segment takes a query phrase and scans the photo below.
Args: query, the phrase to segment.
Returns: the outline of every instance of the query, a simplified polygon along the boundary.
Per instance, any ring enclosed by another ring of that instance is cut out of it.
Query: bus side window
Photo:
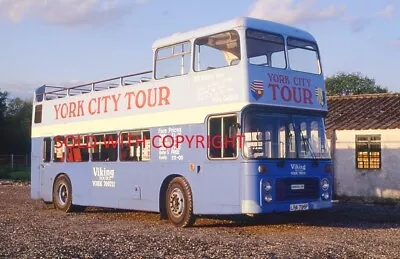
[[[117,153],[118,139],[118,135],[116,134],[103,134],[99,135],[95,135],[94,138],[92,145],[95,147],[92,150],[92,161],[117,161]]]
[[[35,108],[34,119],[34,123],[41,123],[42,121],[42,104],[38,104],[40,105],[36,105]]]
[[[88,162],[89,160],[89,148],[87,147],[87,143],[89,140],[89,136],[83,136],[80,135],[76,136],[72,137],[74,138],[68,137],[70,138],[66,139],[67,145],[67,157],[66,161],[69,162]]]
[[[241,56],[240,49],[240,43],[239,34],[235,31],[228,31],[196,39],[194,52],[195,50],[194,71],[202,71],[236,65],[240,63]]]
[[[210,118],[209,122],[209,126],[210,146],[208,154],[210,158],[232,158],[236,157],[237,153],[237,140],[239,136],[230,136],[230,132],[232,128],[236,125],[237,121],[237,116],[227,116],[223,117]]]
[[[54,152],[54,157],[53,161],[56,162],[64,162],[65,154],[65,148],[64,141],[64,137],[59,136],[54,138],[53,146],[54,144],[54,149],[53,154]]]
[[[105,149],[103,154],[104,156],[104,161],[117,161],[118,153],[118,134],[105,134]]]
[[[44,138],[43,143],[43,162],[50,162],[51,158],[51,138]]]
[[[142,161],[148,161],[150,160],[151,142],[150,135],[150,131],[143,131],[143,137],[145,140],[145,142],[141,145],[143,145],[142,152]]]
[[[156,59],[155,78],[160,79],[177,76],[184,75],[188,73],[190,69],[191,47],[190,41],[177,44],[161,48],[156,51]]]
[[[277,68],[286,68],[285,45],[283,36],[278,34],[264,32],[248,29],[246,35],[247,52],[248,60],[251,65],[263,66],[267,66]]]
[[[87,134],[86,136],[79,136],[80,145],[82,145],[82,147],[79,147],[78,146],[80,155],[77,155],[81,157],[81,161],[84,162],[88,162],[89,160],[90,152],[89,154],[90,149],[88,148],[88,144],[90,140],[90,138]],[[77,150],[76,152],[78,152]]]
[[[120,139],[120,161],[146,161],[150,160],[150,133],[148,130],[142,131],[138,131],[126,132],[121,134]]]
[[[230,136],[230,131],[233,126],[237,123],[237,119],[236,116],[232,116],[228,117],[224,117],[223,120],[223,137],[224,135],[223,141],[224,145],[223,146],[224,150],[223,153],[223,157],[236,157],[237,151],[237,145],[236,140],[237,136]]]

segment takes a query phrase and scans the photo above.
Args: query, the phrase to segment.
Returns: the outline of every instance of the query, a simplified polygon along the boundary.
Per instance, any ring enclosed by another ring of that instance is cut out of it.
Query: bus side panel
[[[248,213],[252,214],[261,213],[262,211],[262,205],[260,197],[260,177],[256,175],[251,175],[243,174],[242,177],[242,182],[241,191],[242,195],[241,200],[242,198],[241,205],[241,212],[244,213]]]
[[[125,162],[106,162],[90,163],[90,168],[82,172],[90,178],[84,181],[88,184],[80,187],[91,191],[92,198],[90,202],[92,206],[105,207],[109,207],[123,209],[132,209],[159,212],[158,198],[159,192],[159,187],[163,178],[160,174],[160,170],[152,163],[148,161],[144,161],[138,162],[129,161]],[[96,171],[102,168],[106,178],[99,177]]]
[[[47,202],[51,202],[53,197],[52,196],[53,186],[56,175],[60,172],[57,167],[60,167],[60,165],[62,163],[53,165],[55,163],[49,163],[45,164],[42,164],[40,167],[40,195],[43,200]]]
[[[44,163],[41,168],[42,140],[38,139],[33,144],[35,152],[40,155],[36,159],[36,170],[32,170],[33,174],[37,177],[34,186],[40,197],[46,201],[52,201],[52,193],[54,181],[58,174],[63,173],[70,178],[73,190],[73,203],[77,205],[91,206],[126,209],[132,209],[159,212],[160,187],[165,179],[171,175],[180,175],[186,178],[190,185],[193,194],[194,210],[195,214],[233,214],[240,213],[240,176],[242,172],[240,159],[218,160],[208,160],[206,147],[196,147],[194,143],[191,147],[183,144],[178,154],[183,155],[183,160],[172,159],[172,152],[168,154],[168,160],[164,159],[165,152],[155,147],[151,147],[151,161],[91,162],[54,162]],[[206,136],[206,125],[189,125],[171,126],[172,130],[179,127],[184,135],[201,135]],[[151,129],[151,136],[156,136],[159,129]],[[194,171],[189,170],[192,162],[196,166]]]
[[[192,191],[194,211],[195,214],[231,214],[240,213],[240,175],[241,173],[240,158],[236,159],[220,160],[222,159],[209,160],[207,156],[207,144],[204,140],[204,146],[194,140],[190,143],[187,139],[181,146],[176,157],[181,156],[182,160],[178,161],[172,159],[174,155],[167,155],[167,161],[160,159],[166,157],[159,148],[152,148],[152,161],[160,167],[164,167],[165,177],[172,173],[178,172],[188,180]],[[207,124],[199,124],[197,125],[180,125],[160,128],[156,132],[152,132],[153,135],[159,131],[174,132],[178,131],[183,135],[188,137],[201,135],[207,139]],[[194,164],[194,171],[190,170],[190,164]],[[174,154],[177,152],[171,150]]]
[[[87,206],[90,205],[92,198],[92,190],[90,187],[91,181],[91,177],[90,177],[92,169],[92,163],[88,162],[80,162],[70,163],[66,162],[64,163],[60,163],[60,165],[55,165],[54,177],[59,173],[65,173],[69,178],[71,182],[72,188],[72,192],[73,196],[72,199],[74,205],[83,205]]]
[[[31,142],[31,198],[34,199],[39,199],[41,198],[40,191],[41,186],[40,181],[41,181],[40,174],[40,168],[42,159],[43,149],[43,142],[42,138],[33,138]]]
[[[241,212],[240,207],[240,164],[237,162],[227,160],[225,161],[207,161],[198,164],[201,168],[199,173],[195,172],[190,175],[192,189],[194,202],[194,214],[237,214]]]

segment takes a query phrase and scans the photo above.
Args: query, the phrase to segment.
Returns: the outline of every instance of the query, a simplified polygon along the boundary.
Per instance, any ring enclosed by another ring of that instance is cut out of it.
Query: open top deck
[[[173,34],[169,36],[155,41],[153,45],[153,52],[155,53],[157,49],[168,46],[187,41],[193,41],[198,38],[225,31],[242,28],[248,28],[262,31],[268,29],[269,32],[280,34],[285,37],[290,36],[299,38],[313,42],[315,41],[314,37],[308,32],[289,26],[269,21],[246,17],[242,17],[186,32]],[[90,82],[69,87],[44,85],[36,89],[35,94],[35,102],[40,102],[44,100],[49,100],[93,92],[112,89],[114,88],[138,84],[149,81],[154,79],[154,75],[152,70],[142,72],[111,78]]]
[[[33,115],[33,135],[51,135],[55,132],[91,132],[92,128],[106,131],[133,126],[140,128],[175,125],[204,123],[207,116],[214,114],[241,112],[249,105],[269,106],[281,109],[288,108],[326,112],[325,89],[317,45],[312,35],[304,31],[281,24],[250,18],[241,18],[183,33],[176,34],[157,41],[153,44],[153,70],[86,83],[70,87],[49,86],[43,85],[35,91],[35,111]],[[314,66],[315,72],[302,71],[303,59],[298,56],[297,50],[311,53],[308,63]],[[275,62],[274,57],[280,58],[280,62]],[[292,57],[297,57],[298,65]]]
[[[36,89],[35,94],[35,102],[40,102],[44,100],[50,100],[83,94],[105,90],[107,90],[119,87],[128,86],[141,83],[150,81],[152,79],[151,76],[152,71],[147,71],[143,72],[112,78],[82,84],[70,87],[54,86],[44,85]]]

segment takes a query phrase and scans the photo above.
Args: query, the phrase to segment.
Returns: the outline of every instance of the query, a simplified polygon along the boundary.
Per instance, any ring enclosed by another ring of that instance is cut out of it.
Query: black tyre
[[[195,216],[193,214],[193,205],[192,194],[191,189],[187,181],[182,177],[176,177],[169,183],[166,194],[166,210],[168,218],[175,226],[180,227],[188,227],[193,225],[195,220]]]
[[[69,179],[66,175],[60,175],[56,180],[53,187],[53,203],[56,209],[66,212],[70,212],[73,210],[72,199],[72,188],[71,183]]]

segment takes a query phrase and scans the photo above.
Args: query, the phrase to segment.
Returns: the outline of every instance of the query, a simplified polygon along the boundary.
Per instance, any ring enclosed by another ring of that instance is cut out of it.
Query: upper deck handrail
[[[54,95],[59,96],[62,92],[66,91],[67,92],[62,95],[69,96],[70,94],[70,90],[85,91],[85,93],[94,91],[99,90],[99,91],[117,87],[125,85],[124,83],[124,79],[127,78],[137,76],[144,75],[154,72],[150,70],[146,71],[122,76],[95,81],[70,87],[66,87],[50,86],[45,85],[42,87],[54,88],[52,89],[56,88],[58,90],[55,90],[47,92],[44,90],[44,92],[37,93],[35,94],[36,98],[36,101],[38,96],[43,96],[43,100],[46,100],[46,95]],[[106,83],[107,82],[113,81],[115,80],[119,80],[119,84],[113,84],[113,87],[100,87],[96,90],[96,84]],[[145,78],[145,80],[135,81],[135,83],[145,82],[143,81],[151,80],[151,78]],[[89,89],[77,89],[83,87],[87,87],[89,86],[91,87],[90,91]],[[132,81],[130,81],[130,86],[132,83]]]

